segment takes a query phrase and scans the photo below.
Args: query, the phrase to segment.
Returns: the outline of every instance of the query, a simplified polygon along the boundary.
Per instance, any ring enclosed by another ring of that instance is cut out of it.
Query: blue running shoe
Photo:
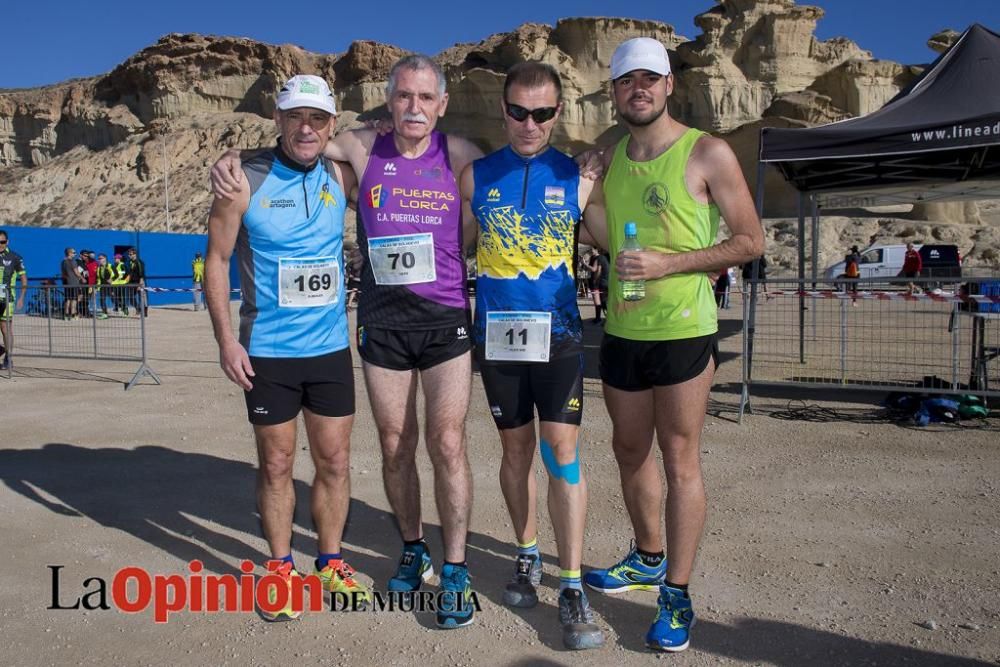
[[[395,575],[389,580],[387,588],[389,592],[410,592],[417,591],[423,582],[429,580],[433,573],[433,566],[426,544],[405,546]]]
[[[661,585],[658,603],[659,607],[657,615],[646,636],[646,645],[653,650],[671,652],[683,651],[689,646],[690,630],[695,625],[695,615],[693,611],[691,599],[681,590]]]
[[[659,590],[660,586],[664,580],[667,568],[667,561],[665,557],[658,566],[652,567],[645,565],[634,546],[622,561],[607,569],[593,570],[584,575],[584,582],[593,589],[605,593],[613,594],[631,590],[645,590],[652,591]]]
[[[441,578],[441,586],[442,592],[439,598],[436,621],[439,628],[446,629],[460,628],[472,624],[474,617],[474,601],[467,567],[447,563],[442,567]]]

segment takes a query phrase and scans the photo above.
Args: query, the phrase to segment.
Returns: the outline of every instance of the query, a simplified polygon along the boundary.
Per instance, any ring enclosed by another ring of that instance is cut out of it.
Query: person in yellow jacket
[[[100,303],[100,308],[101,312],[97,315],[98,319],[106,319],[108,316],[108,299],[110,297],[113,304],[115,304],[114,296],[112,292],[112,286],[115,273],[113,266],[109,263],[106,254],[99,254],[96,281],[97,296],[96,301]]]
[[[194,311],[204,308],[203,299],[203,287],[205,263],[201,253],[197,251],[192,262],[192,276],[193,298]]]
[[[115,311],[128,315],[128,305],[126,301],[126,286],[129,281],[129,274],[121,254],[116,253],[114,256],[114,262],[111,267],[113,274],[111,278],[111,289],[114,306]]]

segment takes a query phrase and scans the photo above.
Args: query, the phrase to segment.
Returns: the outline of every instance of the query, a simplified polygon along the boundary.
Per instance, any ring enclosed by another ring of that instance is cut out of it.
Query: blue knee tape
[[[541,454],[543,462],[550,475],[556,479],[562,479],[571,485],[575,485],[579,483],[581,478],[581,469],[579,459],[579,445],[577,444],[574,460],[568,464],[562,465],[558,463],[552,447],[545,439],[541,439]]]

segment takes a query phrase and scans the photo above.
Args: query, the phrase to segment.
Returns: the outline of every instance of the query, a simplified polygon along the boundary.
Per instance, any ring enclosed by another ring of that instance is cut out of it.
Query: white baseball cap
[[[282,111],[300,107],[308,107],[322,110],[335,115],[336,111],[333,95],[326,81],[316,75],[296,75],[287,81],[278,93],[277,102],[277,108]]]
[[[640,37],[627,40],[618,46],[612,57],[610,67],[612,81],[632,71],[639,70],[647,70],[664,76],[672,73],[666,49],[658,40],[646,37]]]

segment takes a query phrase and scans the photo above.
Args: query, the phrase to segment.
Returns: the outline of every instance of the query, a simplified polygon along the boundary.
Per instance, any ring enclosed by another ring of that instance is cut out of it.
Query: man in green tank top
[[[635,548],[613,567],[586,573],[585,582],[599,591],[659,590],[659,611],[645,638],[648,647],[665,652],[686,649],[694,615],[687,589],[704,524],[706,503],[700,463],[700,437],[717,358],[717,311],[709,276],[763,254],[763,232],[738,161],[726,142],[677,122],[665,110],[675,82],[664,46],[652,38],[635,38],[621,44],[611,59],[612,98],[629,134],[605,154],[604,184],[611,263],[607,322],[599,359],[605,400],[613,425],[613,446],[619,466],[625,502],[635,533]],[[654,433],[662,453],[668,486],[666,502],[666,555],[660,518],[664,492],[651,448]],[[621,280],[645,280],[645,297],[637,302],[622,299]],[[635,223],[640,250],[622,251],[625,222]],[[720,217],[726,220],[731,238],[715,243]]]

